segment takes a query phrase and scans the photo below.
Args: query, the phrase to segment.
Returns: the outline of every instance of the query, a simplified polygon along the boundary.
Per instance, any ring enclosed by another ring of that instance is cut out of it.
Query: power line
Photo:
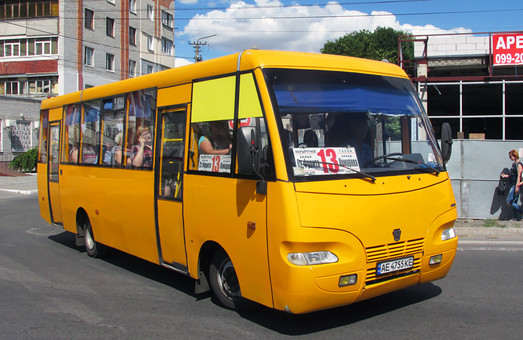
[[[499,13],[510,12],[523,11],[523,8],[514,8],[512,9],[479,10],[448,11],[429,12],[394,13],[363,14],[332,15],[325,15],[303,16],[274,16],[266,17],[268,16],[260,17],[209,17],[187,18],[179,18],[176,20],[188,21],[192,20],[197,21],[206,21],[210,20],[215,21],[240,20],[277,20],[308,19],[322,19],[345,18],[364,18],[368,17],[407,16],[419,16],[442,15],[468,14],[487,13],[491,13],[495,12]]]

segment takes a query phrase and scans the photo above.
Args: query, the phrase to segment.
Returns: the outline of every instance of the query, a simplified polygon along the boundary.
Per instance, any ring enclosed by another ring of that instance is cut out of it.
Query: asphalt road
[[[117,251],[104,260],[89,258],[84,251],[74,245],[74,235],[49,225],[40,218],[35,195],[24,195],[0,191],[0,338],[5,339],[161,339],[167,338],[220,339],[267,339],[297,337],[320,339],[368,339],[372,338],[403,339],[520,339],[523,332],[521,321],[523,313],[523,242],[490,238],[474,238],[470,233],[460,245],[454,266],[446,278],[432,283],[414,287],[342,308],[297,316],[262,308],[254,313],[240,314],[219,307],[209,295],[197,296],[193,294],[193,281],[186,277]]]

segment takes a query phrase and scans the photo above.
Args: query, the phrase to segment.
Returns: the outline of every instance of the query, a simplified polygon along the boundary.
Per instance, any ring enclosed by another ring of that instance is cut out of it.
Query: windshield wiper
[[[424,171],[425,169],[429,171],[427,172],[434,173],[435,175],[439,175],[440,171],[428,164],[423,162],[419,162],[409,159],[403,157],[399,157],[383,156],[382,158],[389,160],[398,161],[424,166],[424,167],[415,168]]]
[[[335,163],[325,162],[313,161],[301,160],[300,162],[303,164],[312,165],[313,167],[320,168],[320,167],[316,165],[330,165],[342,167],[350,170],[366,178],[372,179],[372,183],[376,181],[376,177],[375,177],[371,175],[360,171],[345,165]]]

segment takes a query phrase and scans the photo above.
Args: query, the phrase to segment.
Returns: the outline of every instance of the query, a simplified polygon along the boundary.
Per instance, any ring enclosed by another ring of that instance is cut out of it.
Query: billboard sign
[[[513,65],[523,64],[523,33],[504,33],[500,34],[492,34],[493,58],[493,66]]]

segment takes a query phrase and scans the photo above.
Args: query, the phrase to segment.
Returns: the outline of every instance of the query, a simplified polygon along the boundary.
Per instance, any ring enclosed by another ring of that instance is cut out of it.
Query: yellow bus
[[[193,277],[196,293],[211,290],[221,304],[232,309],[246,308],[252,302],[291,313],[304,313],[341,306],[444,277],[452,266],[458,243],[453,227],[457,217],[455,200],[445,165],[450,141],[444,140],[443,154],[424,110],[407,75],[396,65],[350,57],[277,51],[248,50],[241,53],[87,89],[42,101],[38,174],[39,201],[42,218],[76,235],[76,241],[93,257],[102,256],[108,246]]]

